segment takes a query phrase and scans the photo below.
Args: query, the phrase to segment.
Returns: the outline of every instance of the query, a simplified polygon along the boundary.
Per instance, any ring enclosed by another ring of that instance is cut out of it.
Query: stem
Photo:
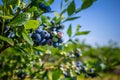
[[[29,3],[26,8],[23,9],[23,12],[27,11],[29,7],[30,7],[32,3]]]
[[[3,19],[2,22],[2,28],[1,35],[3,35],[4,29],[4,25],[5,27],[4,22],[5,24],[5,19]]]
[[[6,49],[10,46],[8,45],[6,42],[2,48],[0,48],[0,54]]]

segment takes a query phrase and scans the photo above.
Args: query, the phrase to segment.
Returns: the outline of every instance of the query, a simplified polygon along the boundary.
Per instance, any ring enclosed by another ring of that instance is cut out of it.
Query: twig
[[[10,47],[6,42],[2,48],[0,48],[0,54],[6,49],[9,47]]]

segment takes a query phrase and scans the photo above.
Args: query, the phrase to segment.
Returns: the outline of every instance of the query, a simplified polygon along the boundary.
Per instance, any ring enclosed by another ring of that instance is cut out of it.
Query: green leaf
[[[97,1],[95,0],[83,0],[83,3],[81,7],[81,10],[88,8],[93,4],[93,2]]]
[[[8,24],[8,25],[13,27],[20,26],[24,25],[30,18],[30,13],[23,13],[19,15]]]
[[[8,43],[12,46],[14,45],[14,41],[10,38],[4,37],[5,36],[0,36],[0,40],[4,41]]]
[[[14,17],[12,16],[4,16],[0,15],[1,18],[6,19],[12,19]]]
[[[47,22],[47,17],[42,15],[41,18],[42,22],[45,23]]]
[[[33,45],[33,42],[29,34],[24,30],[22,33],[22,36],[23,38],[28,44]]]
[[[39,26],[40,22],[37,20],[28,20],[24,25],[26,30],[27,29],[34,29],[34,30]]]
[[[38,10],[37,7],[33,6],[32,7],[28,9],[28,12],[32,13],[33,12]]]
[[[77,17],[69,17],[62,22],[64,22],[74,20],[80,18],[79,16]]]
[[[81,27],[78,23],[76,30],[78,32],[80,29]]]
[[[65,0],[65,2],[68,2],[70,0]]]
[[[63,78],[60,80],[77,80],[77,77],[72,77],[70,78]]]
[[[57,70],[53,72],[52,76],[52,80],[58,80],[61,74],[60,70]]]
[[[38,46],[33,48],[38,51],[44,52],[47,51],[43,48],[45,47]]]
[[[90,31],[82,31],[80,32],[81,31],[76,32],[75,36],[76,35],[77,36],[81,35],[85,35],[89,34]]]
[[[72,28],[71,23],[67,31],[68,36],[71,37],[72,33]]]
[[[83,4],[82,2],[82,6],[77,9],[76,9],[75,13],[81,12],[80,11],[90,7],[96,0],[82,0]]]
[[[63,0],[61,0],[60,7],[61,10],[63,6]]]
[[[19,6],[20,4],[20,0],[6,0],[8,1],[4,0],[2,1],[7,4],[5,5],[7,6],[11,5],[15,7],[15,6]]]
[[[64,18],[64,16],[63,15],[56,12],[54,12],[55,17],[54,18],[54,19],[57,25],[57,22],[59,24]]]
[[[47,0],[46,2],[45,0],[45,5],[49,6],[50,5],[55,1],[53,0]]]
[[[74,0],[72,0],[72,1],[68,6],[67,10],[68,14],[68,16],[70,16],[75,12],[75,8],[76,9]]]

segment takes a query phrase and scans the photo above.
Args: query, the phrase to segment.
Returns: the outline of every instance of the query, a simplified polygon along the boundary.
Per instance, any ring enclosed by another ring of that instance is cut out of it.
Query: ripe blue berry
[[[48,36],[48,32],[44,30],[40,32],[42,33],[40,34],[42,38],[44,38]]]
[[[24,79],[27,75],[27,73],[19,73],[18,76],[20,79]]]
[[[94,73],[94,69],[92,67],[89,71],[90,73]]]
[[[47,33],[45,38],[48,39],[52,38],[51,37],[50,33]]]
[[[47,42],[47,43],[50,47],[53,43],[51,39],[50,38]]]
[[[89,76],[86,72],[85,77],[86,78],[90,77]]]
[[[39,33],[39,34],[43,31],[39,28],[37,29],[36,29],[35,33]]]
[[[43,24],[43,27],[47,27],[47,25],[45,24]]]
[[[13,38],[15,36],[14,32],[10,32],[8,36],[8,38]]]
[[[59,43],[58,42],[54,42],[53,44],[53,48],[54,46],[55,48],[59,46]]]
[[[51,10],[50,6],[46,6],[45,8],[45,12],[50,12]]]
[[[61,38],[59,38],[58,41],[59,43],[63,43],[63,39]]]
[[[63,72],[64,76],[68,78],[71,76],[66,72]]]
[[[47,41],[48,40],[45,39],[41,40],[40,45],[46,45]]]
[[[80,61],[77,62],[77,67],[81,67],[82,66],[82,62]]]
[[[51,21],[51,24],[54,25],[56,23],[53,21]]]
[[[59,29],[63,29],[65,27],[62,25],[58,25],[57,27],[58,31]]]
[[[4,32],[5,33],[7,33],[10,28],[9,27],[5,27]]]
[[[35,32],[32,36],[33,41],[38,42],[42,41],[41,40],[41,38],[40,34],[36,33],[35,35]]]
[[[39,6],[39,8],[44,9],[46,6],[45,7],[44,3],[40,3]]]

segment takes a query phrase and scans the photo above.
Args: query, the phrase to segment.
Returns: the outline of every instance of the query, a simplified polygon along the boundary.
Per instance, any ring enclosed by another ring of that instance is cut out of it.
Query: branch
[[[6,42],[2,48],[0,48],[0,54],[6,49],[9,47],[10,47]]]

